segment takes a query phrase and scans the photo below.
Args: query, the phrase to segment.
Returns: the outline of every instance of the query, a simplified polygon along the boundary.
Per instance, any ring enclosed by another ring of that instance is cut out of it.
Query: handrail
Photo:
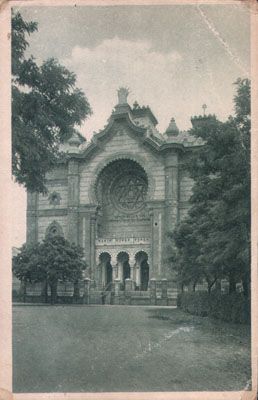
[[[103,292],[103,296],[105,292],[105,295],[109,294],[108,293],[108,288],[111,287],[113,282],[110,282],[104,287]]]

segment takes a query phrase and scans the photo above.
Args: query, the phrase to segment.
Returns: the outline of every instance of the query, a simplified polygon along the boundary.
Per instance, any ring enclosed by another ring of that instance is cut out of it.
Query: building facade
[[[134,289],[147,290],[151,278],[161,279],[171,277],[171,267],[168,263],[169,234],[186,214],[189,207],[189,198],[191,193],[192,181],[187,175],[184,166],[190,152],[201,144],[197,139],[192,137],[186,132],[180,132],[172,118],[165,134],[159,133],[156,127],[157,121],[149,107],[140,107],[136,102],[132,107],[127,103],[128,90],[121,87],[118,91],[118,101],[104,129],[93,135],[92,139],[89,143],[79,135],[72,136],[64,146],[67,155],[62,163],[47,175],[48,195],[28,193],[27,212],[27,242],[41,241],[49,233],[53,235],[60,234],[69,240],[83,247],[90,277],[100,287],[106,287],[116,280],[121,282],[122,288],[126,279],[131,278]]]

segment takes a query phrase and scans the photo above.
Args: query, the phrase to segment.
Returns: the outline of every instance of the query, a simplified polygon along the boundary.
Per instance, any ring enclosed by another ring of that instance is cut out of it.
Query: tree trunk
[[[196,290],[196,286],[197,282],[194,282],[192,286],[192,291],[195,292]]]
[[[73,298],[74,296],[74,301],[77,302],[77,300],[78,300],[80,296],[79,287],[79,282],[78,280],[74,282],[74,291]]]
[[[219,278],[217,281],[216,279],[215,286],[215,287],[217,291],[221,292],[221,281]]]
[[[50,284],[51,294],[51,302],[52,306],[54,304],[56,304],[57,300],[57,283],[59,282],[55,281]]]
[[[23,302],[25,303],[26,301],[26,282],[23,278],[21,281],[20,288],[20,294]]]
[[[230,273],[229,278],[229,294],[237,292],[236,291],[236,284],[235,275],[234,273]]]
[[[249,280],[247,276],[244,276],[242,279],[243,293],[246,298],[248,298],[250,295],[250,284]]]
[[[207,281],[208,287],[208,292],[210,295],[211,291],[211,290],[215,283],[216,285],[217,282],[217,278],[216,280],[210,281],[211,280]],[[216,288],[217,290],[217,287]]]
[[[43,286],[41,294],[43,298],[45,303],[49,302],[48,301],[48,283],[46,279],[43,283]]]

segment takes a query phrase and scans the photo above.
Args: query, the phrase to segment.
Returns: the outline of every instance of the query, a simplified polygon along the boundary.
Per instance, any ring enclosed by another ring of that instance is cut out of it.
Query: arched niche
[[[63,236],[64,236],[62,227],[61,226],[57,221],[53,221],[48,227],[46,231],[45,237]]]
[[[150,230],[150,213],[147,205],[150,183],[148,175],[143,167],[136,161],[126,158],[119,158],[110,162],[102,169],[98,175],[94,186],[95,194],[95,199],[101,210],[98,220],[98,237],[109,238],[125,238],[132,237],[137,232],[144,237],[148,237]]]
[[[144,251],[140,251],[136,253],[135,258],[136,264],[138,268],[137,282],[137,286],[142,290],[146,291],[148,288],[149,280],[149,276],[150,272],[148,260],[148,254]]]

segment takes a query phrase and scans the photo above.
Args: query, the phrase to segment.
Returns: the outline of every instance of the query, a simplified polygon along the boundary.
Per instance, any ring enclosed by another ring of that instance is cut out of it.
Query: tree
[[[13,257],[13,274],[24,283],[32,283],[43,282],[45,290],[45,301],[47,301],[47,295],[48,285],[50,286],[51,294],[51,302],[52,304],[56,303],[57,295],[57,287],[58,281],[68,281],[76,283],[82,278],[82,271],[86,269],[86,264],[83,258],[83,249],[79,246],[70,243],[61,236],[49,236],[41,243],[23,245],[19,254]]]
[[[37,30],[37,23],[24,21],[19,12],[12,15],[12,148],[12,173],[18,183],[24,185],[28,191],[46,192],[45,174],[55,166],[60,156],[59,145],[70,137],[82,123],[92,112],[87,99],[82,91],[76,87],[76,75],[59,64],[57,60],[51,58],[38,65],[33,56],[25,57],[29,46],[26,37]]]
[[[177,262],[180,276],[187,280],[191,280],[197,275],[206,279],[210,289],[218,278],[226,277],[230,284],[230,292],[235,291],[237,281],[242,281],[245,295],[248,295],[250,286],[250,81],[246,79],[240,79],[236,81],[235,112],[235,117],[229,117],[225,123],[219,122],[215,116],[199,117],[192,118],[193,128],[190,132],[194,136],[203,138],[204,146],[196,150],[190,158],[186,167],[194,181],[192,195],[190,201],[191,205],[188,216],[177,228],[173,236],[177,250]],[[191,243],[194,244],[194,249],[190,251]],[[193,258],[189,261],[189,250]]]

